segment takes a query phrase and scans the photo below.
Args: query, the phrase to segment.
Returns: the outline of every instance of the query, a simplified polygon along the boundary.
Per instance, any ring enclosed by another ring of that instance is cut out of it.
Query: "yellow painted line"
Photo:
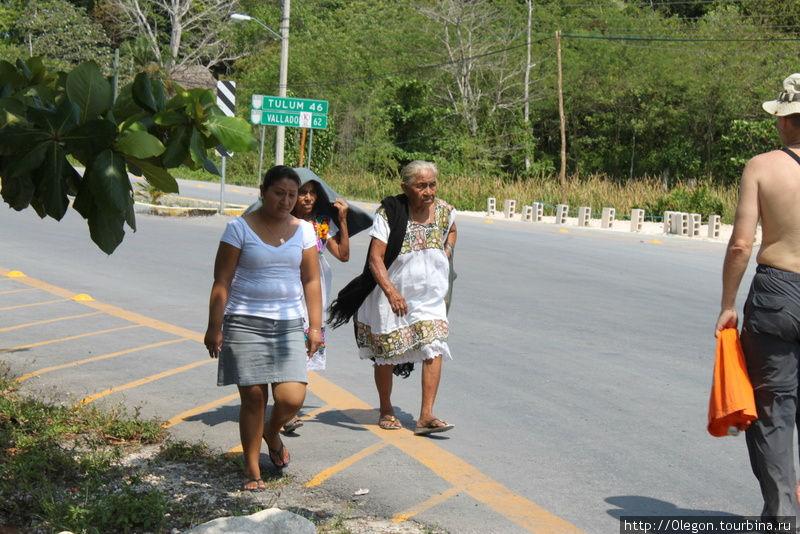
[[[360,460],[369,456],[389,445],[387,441],[380,441],[361,450],[331,467],[322,471],[313,477],[306,485],[308,487],[315,487],[322,483],[337,473],[349,467]]]
[[[203,334],[180,327],[159,321],[155,319],[96,301],[81,301],[79,304],[101,311],[110,315],[124,319],[130,322],[149,327],[160,331],[169,333],[181,338],[189,339],[200,342],[203,342]],[[16,281],[61,297],[67,300],[73,299],[77,294],[50,284],[23,275],[23,277],[17,278]],[[0,275],[9,276],[10,271],[0,268]]]
[[[453,487],[448,489],[441,493],[433,496],[425,501],[414,506],[406,511],[393,515],[393,522],[402,522],[407,520],[411,517],[420,514],[437,505],[448,500],[462,491],[458,488]]]
[[[408,428],[390,432],[381,430],[375,423],[377,416],[375,409],[350,393],[314,372],[310,372],[309,389],[333,409],[339,410],[371,431],[383,441],[394,446],[424,465],[445,481],[529,531],[544,534],[580,533],[579,529],[493,480],[457,456],[443,449],[430,440],[415,436]],[[169,324],[116,307],[93,301],[79,303],[135,323],[202,343],[202,334]],[[104,391],[81,400],[78,405],[84,405],[109,394],[131,388],[214,361],[208,359]],[[22,275],[18,281],[68,299],[76,294],[63,289]],[[10,271],[0,268],[0,275],[8,276]],[[228,452],[241,452],[241,445]]]
[[[0,350],[0,354],[12,352],[50,344],[59,342],[72,340],[107,333],[140,327],[142,325],[128,325],[121,327],[97,331],[61,338],[38,342],[26,345]]]
[[[563,228],[558,230],[559,233],[569,233],[569,230],[565,229],[564,230]]]
[[[489,219],[485,219],[483,222],[487,224],[494,224],[495,222],[493,220]]]
[[[186,340],[184,339],[176,339],[167,341],[155,343],[133,348],[103,355],[101,355],[59,365],[45,368],[23,375],[16,380],[20,383],[33,377],[61,369],[73,367],[84,364],[127,354],[174,343]]]
[[[80,407],[90,403],[98,399],[114,393],[137,387],[160,379],[192,369],[196,367],[217,361],[213,359],[209,358],[204,360],[169,370],[118,386],[110,388],[106,390],[84,398],[74,405],[74,407]]]
[[[343,412],[352,419],[357,421],[382,440],[394,446],[426,466],[439,477],[513,522],[532,532],[539,534],[556,534],[581,533],[580,529],[542,508],[533,502],[513,492],[498,482],[485,475],[457,456],[443,449],[428,439],[413,435],[412,430],[404,429],[389,431],[381,430],[376,423],[378,414],[372,407],[347,391],[324,378],[317,373],[310,372],[309,389],[333,408]]]
[[[657,239],[653,239],[648,242],[650,243],[655,244],[659,244],[663,243],[659,240]]]
[[[7,277],[12,278],[18,278],[26,276],[21,271],[15,270],[13,271],[8,271],[6,274]]]
[[[45,301],[42,302],[11,306],[2,308],[0,308],[0,311],[4,311],[23,308],[56,303],[63,302],[69,299],[59,299],[55,300]]]
[[[24,288],[20,289],[17,289],[4,291],[0,291],[0,295],[10,294],[15,293],[30,291],[34,291],[34,288]]]
[[[181,413],[173,417],[163,424],[163,428],[169,428],[187,419],[192,416],[205,412],[218,406],[226,404],[239,398],[239,394],[238,392],[208,403],[203,405]]]
[[[83,314],[69,316],[56,318],[45,320],[13,326],[12,327],[0,328],[0,332],[3,332],[26,327],[35,326],[65,320],[87,317],[100,314],[103,312],[96,311]]]

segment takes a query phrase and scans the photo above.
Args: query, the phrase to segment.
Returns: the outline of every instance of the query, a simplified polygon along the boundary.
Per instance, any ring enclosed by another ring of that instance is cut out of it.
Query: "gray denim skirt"
[[[302,318],[286,320],[276,320],[253,316],[225,315],[223,323],[223,340],[222,349],[219,356],[217,385],[222,386],[234,384],[244,386],[273,383],[292,382],[307,383],[307,357]]]

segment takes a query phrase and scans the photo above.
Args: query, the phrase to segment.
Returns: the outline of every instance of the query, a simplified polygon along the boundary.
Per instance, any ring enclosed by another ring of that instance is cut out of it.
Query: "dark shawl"
[[[329,307],[328,323],[332,328],[336,328],[346,323],[354,316],[358,309],[377,284],[369,267],[369,259],[370,255],[368,251],[362,273],[349,282],[345,287],[340,290],[336,298]],[[381,205],[385,210],[387,216],[390,232],[384,258],[384,265],[388,268],[400,253],[405,236],[408,218],[408,197],[404,194],[387,197],[381,201]]]

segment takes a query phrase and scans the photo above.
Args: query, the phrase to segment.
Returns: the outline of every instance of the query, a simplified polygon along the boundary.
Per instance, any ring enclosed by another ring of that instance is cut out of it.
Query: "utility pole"
[[[526,133],[530,133],[529,102],[529,89],[531,58],[531,42],[532,8],[532,0],[527,0],[528,13],[527,24],[527,59],[524,80],[524,124],[526,128]],[[525,152],[525,158],[524,162],[526,171],[530,169],[531,165],[530,155],[526,145]]]
[[[283,11],[280,28],[281,38],[280,70],[279,74],[279,97],[286,97],[289,37],[290,0],[283,0]],[[284,165],[284,159],[285,126],[276,126],[275,153],[275,165]]]
[[[561,53],[561,30],[555,32],[557,51],[558,85],[558,97],[560,124],[561,144],[561,165],[559,175],[559,179],[562,190],[562,203],[566,203],[566,144],[565,121],[563,94],[562,56]]]

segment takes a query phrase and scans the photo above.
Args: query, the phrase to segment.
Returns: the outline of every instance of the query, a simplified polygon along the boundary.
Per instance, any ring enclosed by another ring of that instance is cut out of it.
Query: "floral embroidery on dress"
[[[450,214],[454,208],[443,200],[437,199],[434,211],[434,222],[427,225],[420,224],[409,220],[403,245],[401,249],[400,254],[427,249],[443,249],[444,236],[449,229]]]
[[[405,353],[409,351],[418,349],[437,340],[446,341],[449,331],[449,325],[447,321],[439,319],[433,320],[423,320],[385,334],[378,334],[372,333],[370,326],[360,322],[356,322],[356,339],[358,347],[364,347],[369,348],[375,358],[388,359]]]
[[[324,251],[330,228],[330,217],[320,214],[315,214],[312,218],[311,222],[314,227],[317,240],[317,249],[321,255]]]

